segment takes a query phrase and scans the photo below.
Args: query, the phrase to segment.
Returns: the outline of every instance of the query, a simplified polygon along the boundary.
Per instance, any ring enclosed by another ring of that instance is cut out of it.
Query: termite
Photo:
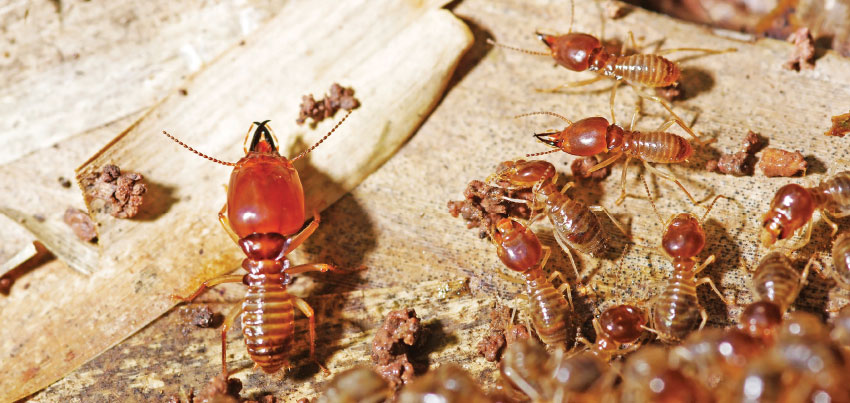
[[[463,368],[451,363],[447,363],[422,375],[401,390],[396,401],[402,403],[438,402],[443,403],[494,403],[495,401],[486,395],[473,378]]]
[[[241,314],[242,330],[248,352],[253,362],[266,373],[273,373],[284,367],[289,367],[288,359],[294,336],[294,307],[298,308],[309,320],[310,356],[315,362],[315,317],[312,308],[302,299],[287,293],[287,286],[291,283],[293,275],[313,271],[326,272],[334,269],[331,265],[314,263],[292,266],[286,256],[299,246],[318,228],[320,221],[318,213],[314,211],[313,221],[299,232],[305,220],[304,195],[301,182],[293,163],[313,150],[333,133],[348,116],[350,111],[317,143],[290,160],[279,154],[276,138],[267,125],[268,121],[253,123],[246,136],[244,150],[246,155],[236,163],[222,161],[208,156],[190,147],[163,130],[163,134],[197,155],[220,164],[233,167],[227,192],[227,200],[219,213],[219,221],[227,233],[247,256],[241,265],[248,273],[244,275],[227,275],[207,280],[193,293],[187,297],[171,296],[180,301],[191,302],[206,289],[224,283],[242,283],[249,287],[240,307],[236,306],[225,317],[221,331],[222,347],[222,371],[227,376],[226,353],[227,331]],[[250,131],[256,126],[252,136]]]
[[[548,402],[557,403],[577,401],[606,401],[617,376],[604,361],[595,355],[586,351],[573,354],[558,350],[551,355],[536,341],[529,339],[519,341],[508,346],[501,361],[501,372],[503,379],[507,379],[511,385],[520,390],[534,402]]]
[[[644,186],[657,217],[665,229],[661,241],[662,248],[672,262],[673,272],[662,292],[650,304],[650,322],[653,328],[646,328],[657,334],[660,340],[666,342],[679,342],[692,331],[699,319],[699,329],[703,328],[708,320],[705,308],[700,305],[696,292],[697,287],[703,284],[708,284],[724,303],[728,304],[722,294],[717,288],[711,278],[707,277],[696,279],[696,275],[716,259],[714,255],[710,256],[699,266],[696,258],[702,251],[707,240],[702,224],[718,199],[725,196],[720,195],[716,196],[701,219],[691,213],[682,213],[672,216],[667,223],[663,222],[650,193],[648,186],[644,180]]]
[[[723,329],[719,328],[707,328],[700,331],[692,333],[678,346],[674,347],[670,350],[670,360],[672,365],[699,380],[705,385],[713,389],[725,387],[725,381],[736,379],[744,370],[750,361],[762,354],[765,349],[763,343],[759,340],[738,329],[732,328]]]
[[[596,343],[591,343],[582,337],[577,340],[589,347],[590,351],[604,359],[609,361],[614,357],[624,355],[636,350],[641,346],[637,342],[641,337],[648,322],[647,315],[638,307],[626,304],[622,304],[607,308],[596,318],[592,321],[596,336]]]
[[[815,210],[821,210],[821,217],[833,228],[832,237],[837,232],[838,226],[828,218],[830,214],[837,218],[844,217],[850,215],[850,171],[844,171],[822,181],[816,187],[806,187],[795,184],[788,184],[779,189],[772,200],[769,209],[762,219],[762,229],[760,237],[762,245],[769,247],[778,241],[788,239],[799,229],[808,223],[808,227],[805,235],[796,246],[790,249],[798,249],[807,244],[810,239],[813,226],[812,216]]]
[[[569,258],[575,271],[576,279],[580,279],[576,263],[569,248],[571,247],[582,253],[595,256],[602,252],[607,244],[607,236],[598,217],[592,212],[603,211],[626,237],[630,237],[613,216],[602,206],[588,206],[569,197],[564,193],[575,184],[570,182],[559,191],[556,185],[558,173],[550,162],[538,160],[526,161],[521,160],[507,168],[489,177],[488,182],[506,182],[509,186],[532,189],[533,198],[531,202],[524,200],[510,200],[521,203],[527,203],[533,212],[530,222],[535,220],[535,212],[545,215],[553,225],[555,238],[559,245]]]
[[[652,345],[644,347],[628,357],[623,367],[623,381],[619,388],[619,397],[618,401],[626,403],[633,402],[709,402],[713,401],[711,394],[700,382],[686,374],[680,369],[672,365],[667,349],[660,346]]]
[[[520,223],[511,219],[503,218],[491,230],[491,238],[503,263],[510,269],[523,274],[529,305],[531,322],[540,339],[548,346],[566,349],[576,333],[576,326],[573,316],[572,304],[564,296],[565,290],[571,301],[569,284],[565,281],[557,290],[550,281],[561,273],[555,272],[547,278],[543,269],[551,253],[550,248],[542,245],[534,233]]]
[[[357,366],[337,375],[329,382],[322,395],[317,398],[316,403],[339,403],[343,402],[376,403],[384,402],[392,396],[392,392],[389,384],[381,376],[371,369],[363,366]]]
[[[574,122],[559,114],[552,112],[532,112],[516,116],[516,118],[535,115],[547,115],[556,117],[566,122],[568,126],[560,131],[534,134],[535,138],[555,149],[545,152],[528,154],[527,158],[559,151],[563,151],[571,155],[584,157],[600,155],[604,153],[611,154],[608,158],[591,168],[588,173],[596,171],[614,163],[622,157],[626,157],[621,176],[621,193],[615,204],[620,204],[626,199],[626,175],[628,166],[632,159],[640,160],[648,171],[675,183],[695,205],[700,205],[672,173],[666,174],[649,163],[660,163],[667,164],[687,162],[695,151],[686,138],[665,131],[676,123],[695,139],[696,144],[704,144],[688,125],[676,116],[669,119],[656,130],[647,132],[634,130],[637,113],[633,115],[632,122],[627,130],[616,124],[612,113],[612,124],[602,117],[591,117]]]
[[[679,48],[662,50],[654,54],[640,54],[626,55],[625,41],[619,53],[609,52],[598,38],[589,34],[572,32],[573,20],[573,12],[571,12],[569,31],[564,35],[553,35],[537,32],[537,37],[549,48],[549,52],[534,51],[500,44],[491,40],[487,42],[493,45],[531,55],[550,56],[560,65],[574,72],[589,71],[598,74],[594,78],[577,82],[564,84],[554,88],[541,91],[554,92],[563,88],[587,85],[606,78],[610,78],[616,80],[611,92],[611,105],[612,111],[617,87],[622,83],[630,85],[640,94],[640,87],[660,88],[676,84],[681,76],[681,71],[677,63],[664,58],[660,55],[681,51],[697,51],[709,54],[735,51],[736,49],[715,50],[698,48]],[[668,105],[663,99],[653,96],[642,95],[666,106]],[[629,31],[629,37],[633,48],[637,48],[633,34]]]
[[[850,289],[850,232],[844,232],[835,239],[832,250],[832,258],[833,264],[832,268],[826,270],[841,287]]]

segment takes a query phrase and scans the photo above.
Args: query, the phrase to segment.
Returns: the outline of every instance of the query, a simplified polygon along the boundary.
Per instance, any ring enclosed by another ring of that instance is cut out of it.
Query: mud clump
[[[85,242],[94,242],[98,236],[95,224],[87,212],[71,207],[69,207],[65,212],[63,218],[64,222],[69,226],[77,237],[79,239]]]
[[[148,188],[142,183],[143,175],[136,173],[122,173],[118,166],[110,164],[103,167],[102,171],[91,173],[81,178],[86,199],[90,201],[97,199],[105,201],[105,212],[117,218],[131,218],[137,215],[144,201],[143,196]]]
[[[330,93],[320,100],[317,101],[312,94],[303,96],[298,118],[295,120],[299,125],[304,124],[308,119],[312,119],[311,126],[315,126],[318,122],[331,117],[340,109],[344,109],[349,111],[357,108],[360,104],[358,99],[354,97],[354,89],[347,87],[342,87],[339,83],[334,83],[330,89]]]
[[[372,342],[372,360],[375,365],[376,372],[382,376],[390,385],[392,389],[397,390],[403,385],[411,381],[416,375],[415,365],[410,361],[416,349],[423,344],[423,327],[413,308],[405,308],[390,312]]]

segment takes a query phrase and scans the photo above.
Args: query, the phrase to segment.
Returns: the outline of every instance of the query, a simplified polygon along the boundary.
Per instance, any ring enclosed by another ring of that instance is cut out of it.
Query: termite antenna
[[[574,21],[575,9],[575,0],[570,0],[570,6],[571,4],[570,11],[570,20],[569,25],[568,34],[572,32],[573,25]]]
[[[655,204],[647,183],[646,179],[643,175],[639,175],[642,181],[649,200],[657,217],[658,218],[663,230],[665,224]]]
[[[227,166],[235,166],[236,164],[231,162],[223,161],[209,156],[205,154],[198,151],[184,143],[168,133],[163,129],[162,133],[169,138],[185,148],[190,151],[197,155],[219,164]]]
[[[708,207],[701,220],[699,222],[704,223],[708,215],[714,206],[715,203],[721,198],[729,199],[729,198],[723,195],[717,195]]]
[[[526,154],[525,157],[527,158],[539,156],[554,153],[562,150],[558,149],[554,149],[549,151],[534,153],[530,154]]]
[[[291,162],[293,162],[303,157],[312,151],[316,148],[331,135],[335,132],[335,131],[348,117],[352,112],[350,109],[343,118],[324,136],[312,146],[306,150],[302,152],[292,159]]]
[[[536,51],[529,50],[511,46],[506,45],[496,42],[489,38],[487,40],[488,44],[499,47],[515,51],[531,55],[544,56],[551,56],[551,53]]]
[[[539,111],[541,112],[534,112],[526,113],[514,116],[514,119],[536,115],[547,115],[556,117],[566,122],[570,125],[574,124],[573,123],[572,121],[561,115],[553,112],[543,111]]]

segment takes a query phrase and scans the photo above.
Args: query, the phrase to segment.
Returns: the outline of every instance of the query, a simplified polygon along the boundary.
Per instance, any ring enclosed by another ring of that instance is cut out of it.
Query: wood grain
[[[254,35],[184,83],[185,95],[176,90],[79,169],[81,175],[113,162],[124,170],[141,173],[146,179],[149,202],[134,220],[118,220],[94,211],[99,228],[99,253],[95,274],[87,279],[74,279],[74,292],[56,295],[57,283],[39,293],[23,291],[10,295],[2,313],[22,322],[22,328],[0,330],[2,362],[10,362],[13,375],[0,381],[0,400],[21,397],[40,389],[147,324],[173,305],[168,295],[187,292],[204,280],[234,269],[244,256],[226,236],[215,220],[229,171],[190,154],[160,134],[166,128],[200,150],[232,161],[240,157],[243,134],[252,121],[271,118],[282,143],[282,153],[292,155],[321,138],[334,122],[326,121],[314,129],[296,127],[295,123],[301,94],[324,92],[335,81],[355,88],[362,105],[331,140],[296,164],[306,190],[308,210],[323,208],[342,196],[393,154],[436,104],[460,58],[473,39],[467,28],[447,11],[438,9],[443,3],[347,2],[343,7],[330,2],[291,4]],[[316,9],[335,9],[333,16],[317,13]]]
[[[367,266],[355,275],[327,274],[298,277],[295,290],[321,311],[318,316],[319,359],[335,373],[366,360],[372,333],[387,310],[411,305],[424,319],[447,324],[436,333],[427,354],[432,367],[447,362],[460,363],[486,385],[492,385],[498,371],[475,353],[475,345],[486,330],[486,308],[498,299],[514,306],[519,288],[499,275],[505,272],[491,245],[446,212],[446,201],[460,199],[468,180],[486,177],[500,161],[545,149],[530,134],[562,126],[560,120],[540,118],[513,120],[512,115],[546,109],[574,118],[608,115],[608,83],[558,94],[533,91],[591,76],[564,71],[550,60],[488,47],[486,38],[543,51],[534,30],[566,31],[569,9],[561,1],[466,0],[452,9],[472,28],[476,41],[457,71],[446,96],[417,133],[390,161],[323,213],[323,225],[305,246],[303,260],[333,261],[345,267]],[[691,163],[671,168],[699,200],[720,193],[735,199],[718,203],[706,225],[708,244],[701,258],[715,253],[719,260],[705,270],[727,297],[736,296],[742,306],[751,300],[745,263],[751,266],[765,252],[757,247],[758,220],[776,189],[788,182],[811,184],[836,171],[847,169],[848,140],[822,136],[832,116],[846,111],[850,92],[850,61],[828,51],[817,60],[814,71],[794,72],[782,68],[793,46],[773,40],[745,41],[716,35],[713,31],[636,9],[621,20],[606,22],[604,39],[624,39],[632,30],[641,44],[664,47],[738,48],[737,52],[711,56],[675,54],[670,58],[680,60],[687,99],[674,106],[701,133],[718,139],[710,148],[699,148]],[[156,400],[192,387],[199,389],[219,368],[216,331],[199,329],[181,341],[180,311],[175,309],[140,333],[108,351],[35,397],[34,401]],[[598,301],[600,309],[619,302],[639,302],[656,294],[672,268],[657,248],[661,227],[644,195],[635,165],[628,177],[630,196],[622,206],[612,205],[619,193],[620,163],[604,183],[584,183],[570,194],[584,201],[608,207],[636,235],[636,243],[621,257],[624,240],[615,234],[611,252],[599,259],[578,255],[580,274],[598,291],[599,301],[578,299],[580,319],[587,321]],[[736,149],[750,128],[768,138],[771,146],[801,151],[812,165],[804,178],[733,177],[704,172],[705,160]],[[326,380],[306,358],[303,342],[295,347],[294,369],[284,376],[269,376],[247,369],[237,374],[245,386],[243,397],[272,393],[285,402],[317,394]],[[820,313],[847,303],[847,292],[814,275],[796,302],[796,309]],[[653,178],[649,181],[662,214],[697,211],[671,183]],[[709,290],[699,290],[699,297],[709,310],[710,326],[734,324],[741,306],[724,307]],[[813,252],[828,265],[830,238],[819,218],[811,244],[794,255],[799,268]],[[576,4],[576,30],[600,34],[602,18],[596,3],[584,1]],[[434,296],[439,283],[470,276],[472,295],[443,301]],[[204,294],[204,301],[221,313],[245,291],[236,285]],[[637,100],[632,89],[620,88],[616,106],[618,122],[630,118]],[[667,116],[658,106],[646,102],[637,127],[655,129]],[[232,364],[246,368],[250,365],[234,329],[229,350]],[[566,255],[554,252],[548,270],[560,270],[573,282]],[[533,226],[545,244],[559,251],[547,222]],[[572,157],[556,154],[547,157],[565,174]],[[297,323],[303,335],[304,319]],[[850,222],[839,221],[845,231]]]

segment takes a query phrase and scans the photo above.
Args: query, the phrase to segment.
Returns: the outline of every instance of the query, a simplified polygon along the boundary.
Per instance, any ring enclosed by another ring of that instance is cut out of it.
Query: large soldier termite
[[[302,299],[286,292],[293,275],[311,271],[325,272],[334,269],[330,264],[305,264],[291,267],[287,255],[303,243],[319,227],[319,214],[314,212],[314,220],[299,233],[305,219],[304,194],[298,174],[292,163],[310,152],[334,132],[348,116],[347,114],[329,133],[314,145],[291,160],[279,155],[275,137],[267,125],[268,121],[254,123],[255,129],[252,136],[245,136],[245,156],[236,163],[226,162],[210,157],[191,148],[165,132],[166,136],[198,155],[220,164],[234,167],[227,192],[227,200],[219,214],[219,221],[227,233],[241,248],[247,256],[241,266],[249,273],[244,275],[226,275],[205,281],[194,293],[187,297],[173,297],[182,301],[191,301],[206,289],[219,284],[240,282],[249,287],[241,306],[236,307],[226,316],[221,330],[222,344],[222,370],[226,377],[226,334],[235,319],[241,315],[243,333],[248,352],[255,365],[268,374],[290,365],[288,359],[294,336],[294,306],[309,318],[310,356],[315,360],[315,318],[312,308]]]

